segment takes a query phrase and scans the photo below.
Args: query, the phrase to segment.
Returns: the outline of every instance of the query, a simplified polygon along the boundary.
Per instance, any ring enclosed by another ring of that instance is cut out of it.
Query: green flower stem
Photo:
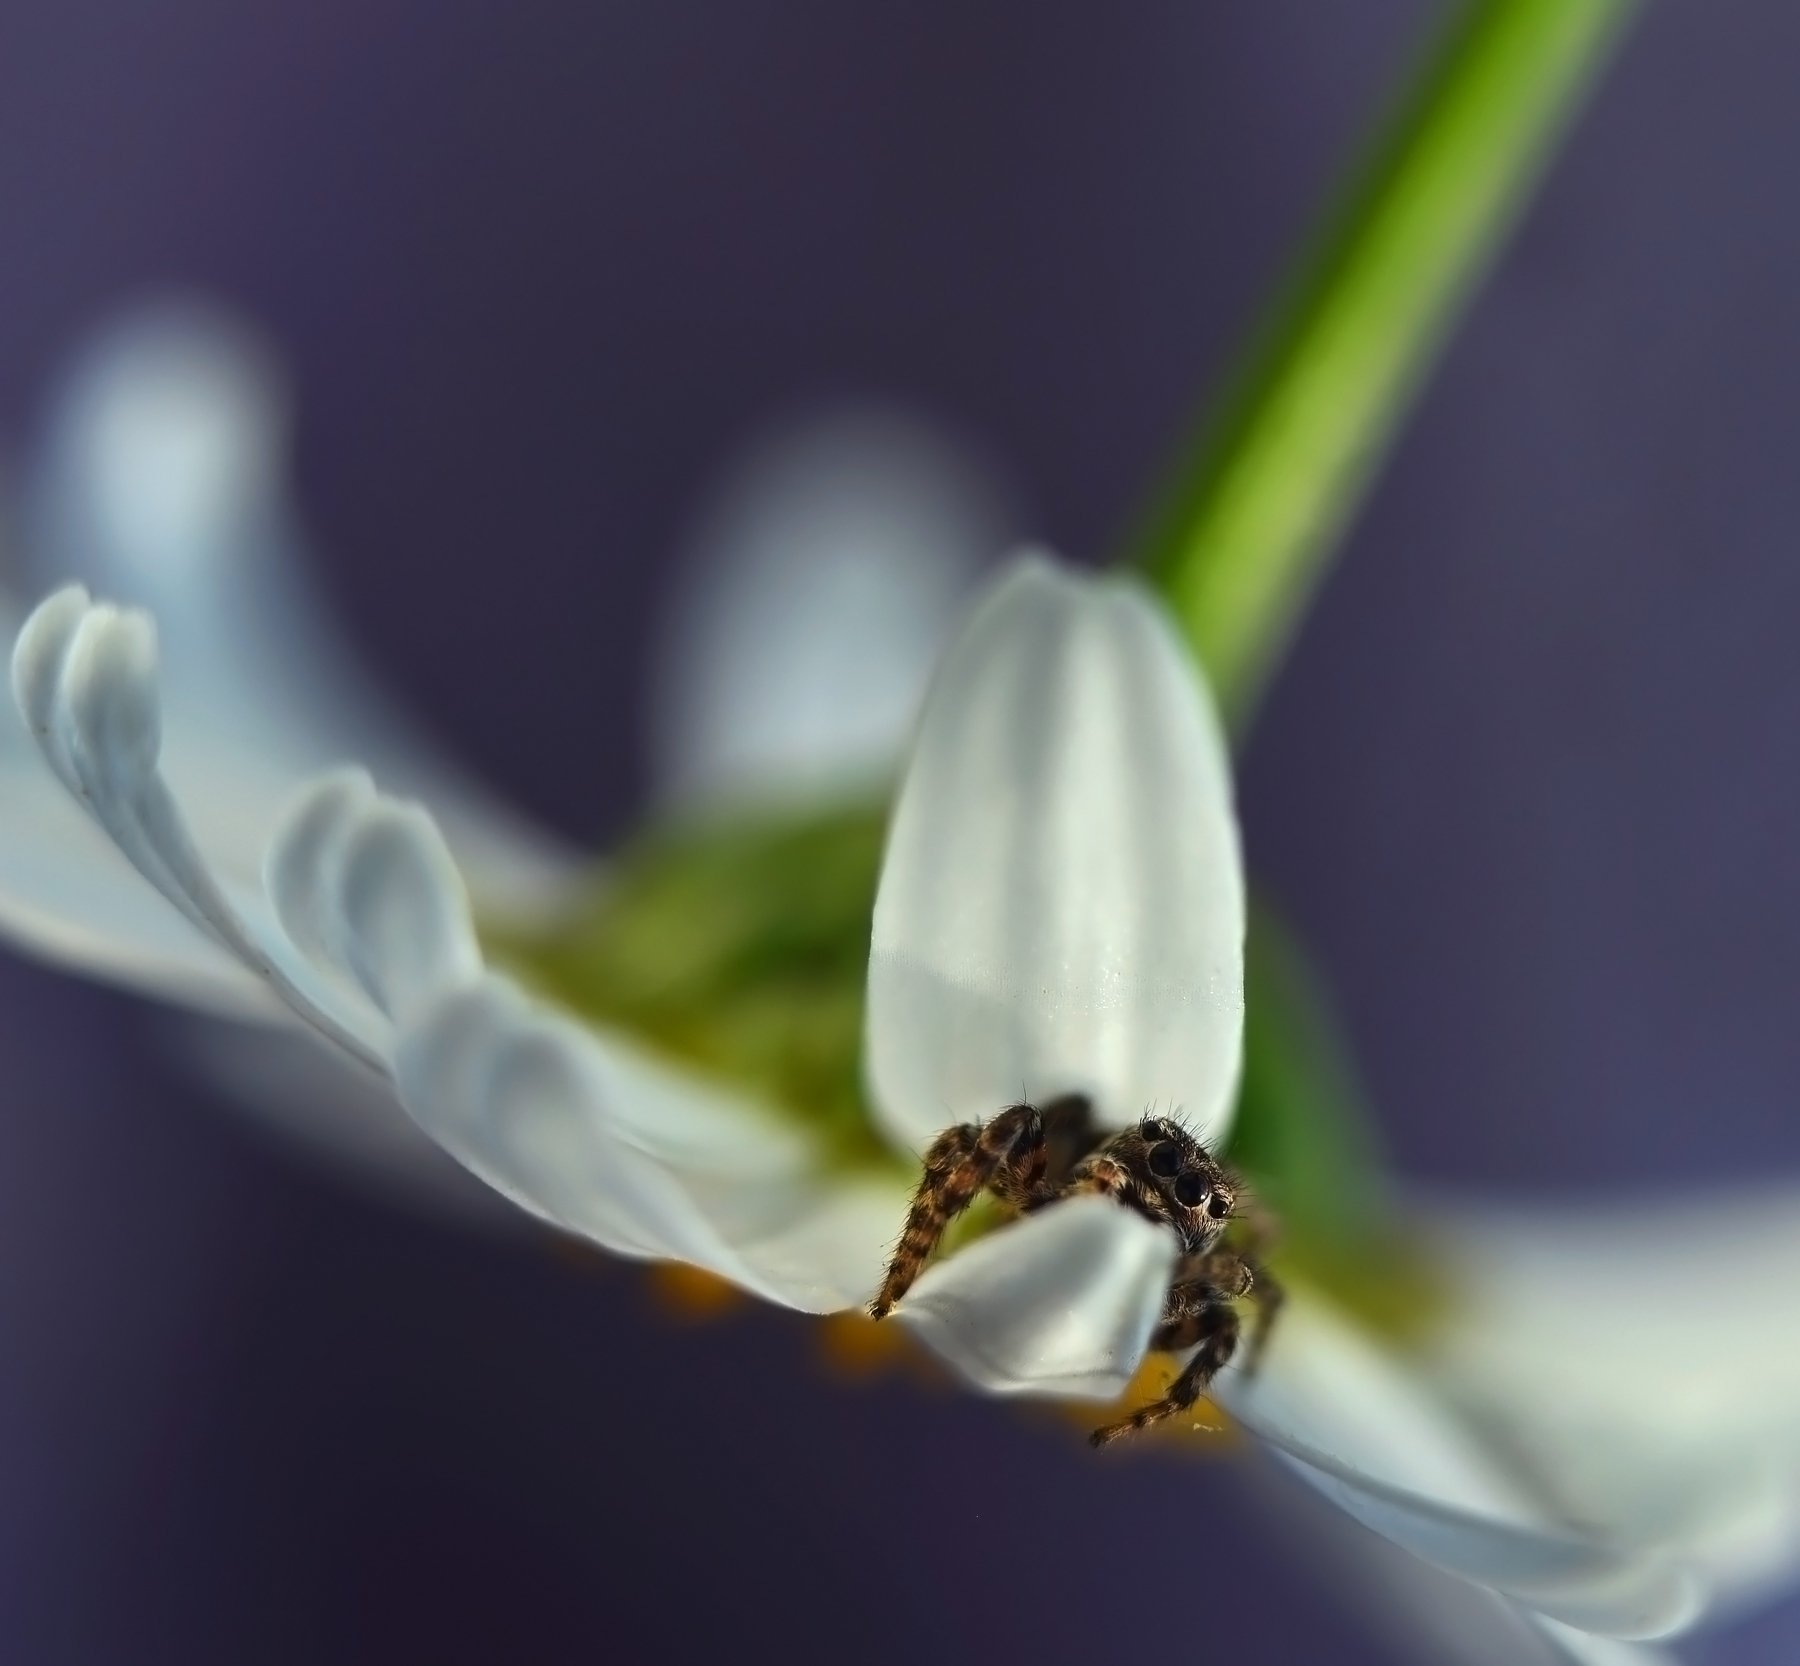
[[[1249,355],[1226,401],[1177,475],[1136,554],[1165,595],[1207,669],[1230,717],[1241,728],[1293,628],[1333,541],[1343,530],[1437,348],[1603,58],[1633,0],[1470,0],[1426,57],[1287,296]]]

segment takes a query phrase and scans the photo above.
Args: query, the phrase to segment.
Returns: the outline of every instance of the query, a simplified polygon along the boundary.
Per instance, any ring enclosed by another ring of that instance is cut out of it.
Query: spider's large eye
[[[1174,1193],[1177,1201],[1185,1207],[1192,1208],[1198,1205],[1206,1193],[1207,1189],[1204,1181],[1197,1173],[1190,1171],[1182,1174],[1175,1184]]]
[[[1152,1174],[1165,1178],[1176,1174],[1181,1164],[1181,1152],[1174,1143],[1164,1142],[1154,1146],[1148,1154],[1147,1162]]]
[[[1207,1214],[1215,1220],[1222,1219],[1230,1212],[1231,1204],[1229,1199],[1221,1193],[1214,1193],[1207,1203]]]

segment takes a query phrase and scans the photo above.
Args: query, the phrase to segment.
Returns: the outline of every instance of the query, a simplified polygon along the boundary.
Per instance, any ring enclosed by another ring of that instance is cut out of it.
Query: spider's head
[[[1148,1200],[1161,1206],[1159,1211],[1178,1232],[1188,1253],[1206,1252],[1220,1239],[1237,1203],[1237,1181],[1188,1131],[1169,1119],[1150,1117],[1113,1141],[1113,1154],[1131,1170]]]

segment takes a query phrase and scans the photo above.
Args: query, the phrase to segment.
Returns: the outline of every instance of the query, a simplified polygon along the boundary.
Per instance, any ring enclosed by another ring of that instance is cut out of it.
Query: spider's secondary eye
[[[1183,1206],[1191,1208],[1199,1204],[1207,1189],[1204,1182],[1198,1174],[1190,1171],[1181,1175],[1174,1188],[1175,1197]]]
[[[1173,1176],[1181,1165],[1181,1153],[1175,1144],[1166,1142],[1154,1146],[1149,1153],[1147,1163],[1152,1173],[1162,1177]]]
[[[1215,1193],[1207,1202],[1207,1212],[1213,1219],[1222,1219],[1229,1213],[1231,1205],[1228,1199],[1221,1194]]]
[[[1152,1120],[1148,1120],[1143,1123],[1141,1130],[1142,1137],[1148,1141],[1159,1142],[1167,1140],[1169,1136],[1167,1127],[1163,1123]]]

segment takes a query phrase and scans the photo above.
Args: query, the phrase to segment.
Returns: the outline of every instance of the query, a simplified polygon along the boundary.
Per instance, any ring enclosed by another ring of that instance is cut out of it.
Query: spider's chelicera
[[[950,1223],[985,1190],[1022,1214],[1073,1196],[1099,1193],[1176,1232],[1182,1249],[1151,1345],[1153,1351],[1194,1352],[1162,1398],[1090,1435],[1097,1447],[1188,1410],[1237,1350],[1241,1324],[1233,1303],[1251,1296],[1257,1312],[1243,1364],[1254,1370],[1281,1299],[1280,1288],[1255,1258],[1269,1237],[1271,1222],[1259,1211],[1246,1212],[1242,1182],[1176,1122],[1155,1115],[1109,1136],[1095,1128],[1089,1099],[1069,1094],[1041,1106],[1014,1103],[984,1124],[961,1124],[939,1136],[925,1154],[922,1177],[882,1287],[869,1309],[872,1318],[883,1319],[916,1280]],[[1237,1222],[1244,1228],[1237,1248],[1225,1248],[1226,1230]]]

